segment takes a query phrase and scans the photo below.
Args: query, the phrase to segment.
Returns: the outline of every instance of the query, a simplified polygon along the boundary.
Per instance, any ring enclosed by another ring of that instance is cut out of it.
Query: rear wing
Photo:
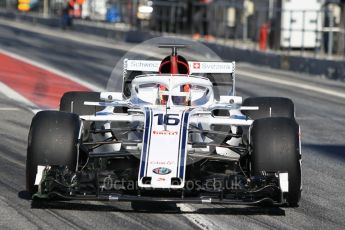
[[[232,82],[232,95],[235,96],[235,69],[236,67],[235,62],[207,62],[189,61],[189,68],[190,74],[229,74]],[[136,72],[142,72],[142,74],[147,73],[158,73],[161,61],[157,60],[134,60],[124,59],[123,76],[123,91],[126,97],[126,90],[128,91],[129,89],[127,85],[130,85],[132,80],[136,76],[131,75],[131,73]]]
[[[235,71],[235,62],[200,62],[190,61],[192,62],[188,62],[189,66],[190,74],[203,73],[226,73],[233,74]],[[133,60],[125,59],[124,62],[124,70],[127,71],[136,71],[147,72],[158,73],[161,62],[162,61],[150,60]]]

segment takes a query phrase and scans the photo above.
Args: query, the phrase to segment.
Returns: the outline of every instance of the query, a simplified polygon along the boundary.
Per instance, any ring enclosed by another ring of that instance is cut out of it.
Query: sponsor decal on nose
[[[159,167],[154,169],[153,168],[153,173],[160,175],[166,175],[170,173],[171,173],[171,169],[163,167]]]
[[[161,131],[153,131],[153,134],[156,135],[178,135],[178,131],[171,131],[165,130],[167,131],[163,130]]]

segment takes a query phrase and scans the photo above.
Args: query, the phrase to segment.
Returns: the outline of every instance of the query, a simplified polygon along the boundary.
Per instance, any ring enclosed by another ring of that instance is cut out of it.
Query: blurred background
[[[345,0],[311,0],[305,1],[293,0],[167,0],[47,0],[0,0],[0,7],[3,12],[15,12],[23,14],[36,14],[46,17],[61,17],[69,4],[68,14],[73,16],[75,21],[95,22],[107,24],[115,24],[129,30],[151,31],[157,35],[176,34],[186,36],[190,36],[194,39],[226,44],[232,46],[240,46],[245,48],[266,51],[275,51],[302,56],[315,56],[323,58],[340,59],[344,58],[345,44]]]

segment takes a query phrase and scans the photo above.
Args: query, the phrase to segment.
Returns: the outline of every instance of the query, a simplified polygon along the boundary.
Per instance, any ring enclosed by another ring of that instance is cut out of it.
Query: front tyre
[[[37,166],[56,165],[67,166],[72,170],[76,169],[78,159],[78,145],[81,123],[78,115],[70,113],[55,111],[41,111],[36,114],[32,120],[28,138],[28,143],[26,165],[26,188],[28,192],[32,194],[37,192],[37,186],[34,185],[37,171]]]
[[[271,172],[288,172],[289,189],[287,201],[291,207],[298,206],[301,195],[301,167],[300,160],[301,158],[300,151],[299,124],[293,119],[281,117],[276,117],[274,118],[266,118],[255,120],[252,125],[250,135],[250,143],[252,148],[251,155],[251,173],[253,176],[260,175],[262,171]]]

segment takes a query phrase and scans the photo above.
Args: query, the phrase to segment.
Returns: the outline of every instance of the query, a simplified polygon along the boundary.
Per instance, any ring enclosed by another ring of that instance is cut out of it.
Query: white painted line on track
[[[296,88],[310,91],[324,94],[330,96],[338,97],[341,98],[345,98],[345,93],[343,93],[329,89],[324,88],[315,86],[313,86],[307,83],[297,82],[292,80],[290,81],[282,79],[267,77],[261,74],[254,73],[241,70],[236,70],[236,73],[242,75],[241,77],[245,77],[254,79],[261,80],[282,85],[290,86],[294,89],[297,89]]]
[[[1,92],[7,97],[14,100],[26,105],[34,114],[38,112],[35,112],[38,108],[39,107],[32,102],[17,92],[0,81],[0,92]]]
[[[209,218],[208,219],[205,215],[195,214],[192,213],[196,211],[197,210],[188,204],[183,204],[181,203],[176,205],[180,208],[181,212],[186,212],[191,214],[183,214],[183,216],[193,223],[195,225],[201,229],[209,230],[210,229],[220,229],[221,227],[214,224],[216,223],[212,222],[211,222]]]
[[[9,87],[5,84],[1,82],[0,83],[0,91],[4,93],[5,97],[6,95],[7,97],[23,103],[30,106],[34,107],[38,107],[36,105],[20,94],[16,92],[16,91]]]
[[[21,110],[19,108],[11,107],[2,107],[1,109],[0,107],[0,111],[16,111]]]
[[[35,114],[43,110],[41,109],[31,109],[31,111]]]

